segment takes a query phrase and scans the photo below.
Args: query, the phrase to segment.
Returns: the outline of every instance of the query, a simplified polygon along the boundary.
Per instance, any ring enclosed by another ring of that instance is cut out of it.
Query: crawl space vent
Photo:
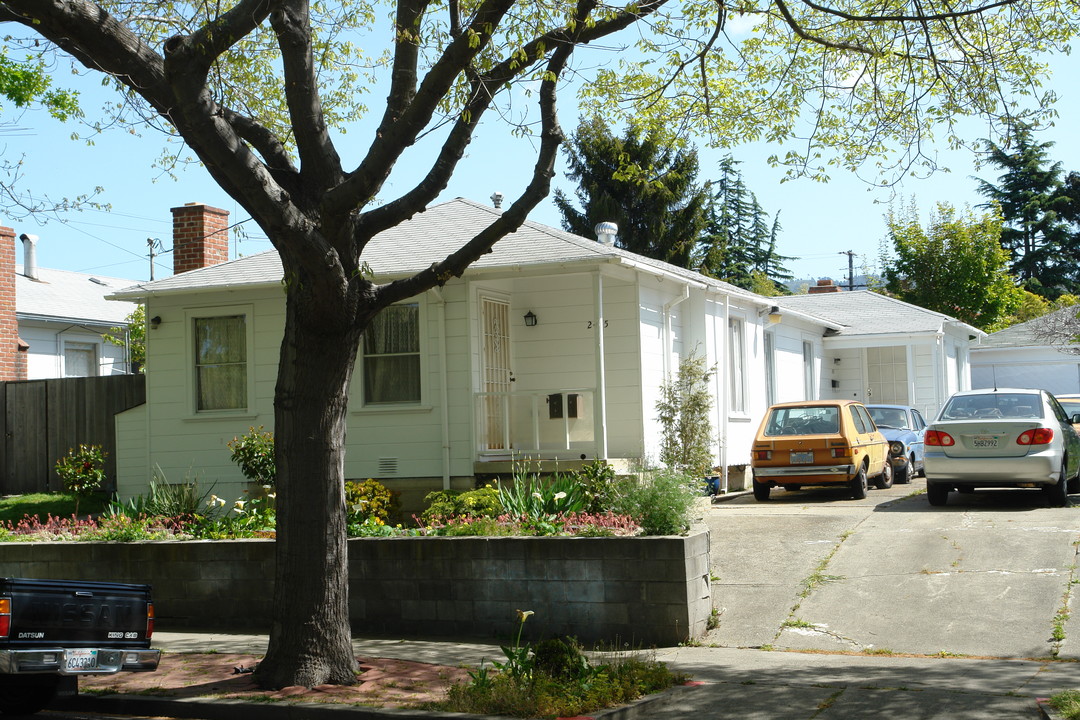
[[[383,476],[392,475],[396,475],[398,472],[398,458],[394,457],[384,457],[378,459],[378,468],[379,474]]]

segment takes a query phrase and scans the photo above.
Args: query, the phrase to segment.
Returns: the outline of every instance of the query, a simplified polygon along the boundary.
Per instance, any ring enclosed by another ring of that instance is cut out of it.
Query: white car
[[[1080,416],[1069,417],[1058,401],[1046,391],[1035,389],[982,389],[957,393],[951,397],[925,432],[925,472],[930,505],[945,505],[950,491],[971,492],[977,488],[1014,487],[1042,488],[1051,506],[1059,507],[1068,504],[1068,494],[1080,492],[1080,439],[1070,423],[1080,421]]]

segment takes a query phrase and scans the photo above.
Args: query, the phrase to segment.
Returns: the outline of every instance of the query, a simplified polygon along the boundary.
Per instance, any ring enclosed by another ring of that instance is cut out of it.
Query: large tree
[[[902,300],[955,317],[969,324],[988,331],[994,330],[1022,304],[1022,293],[1007,270],[1007,254],[1000,245],[1001,218],[991,210],[977,216],[969,210],[960,214],[948,203],[939,203],[932,212],[925,228],[920,223],[916,207],[913,203],[899,212],[890,212],[886,219],[895,257],[883,260],[886,290]]]
[[[891,0],[838,2],[649,0],[622,5],[511,0],[344,0],[225,0],[205,4],[173,0],[0,0],[0,18],[23,27],[8,32],[9,44],[28,37],[27,51],[65,53],[93,73],[105,73],[122,95],[109,107],[120,119],[173,133],[270,238],[284,266],[286,311],[274,403],[279,504],[274,621],[259,680],[273,686],[355,682],[348,618],[343,453],[348,391],[360,335],[380,309],[452,279],[519,225],[548,192],[561,135],[555,100],[560,86],[577,81],[582,108],[640,128],[693,128],[718,145],[761,139],[773,141],[795,172],[820,177],[832,167],[858,167],[864,160],[900,171],[928,161],[919,150],[937,122],[968,114],[992,118],[1016,110],[1005,101],[1041,103],[1045,51],[1067,47],[1076,29],[1077,5],[1049,0]],[[492,224],[417,275],[378,285],[364,270],[363,250],[374,236],[421,211],[444,190],[478,128],[493,132],[500,117],[539,134],[531,177]],[[359,90],[378,91],[378,122],[366,143],[339,144],[332,127],[363,114]],[[414,147],[428,170],[402,192],[386,180]],[[579,61],[570,62],[577,47],[598,46]],[[526,99],[537,106],[527,118],[516,113]],[[356,57],[365,44],[371,57]]]
[[[1012,127],[1005,143],[1000,144],[987,140],[988,161],[1002,170],[997,184],[979,180],[979,191],[990,200],[984,207],[998,206],[1004,221],[1001,239],[1002,246],[1010,253],[1011,273],[1019,279],[1028,290],[1053,299],[1064,293],[1075,293],[1080,287],[1077,265],[1080,261],[1080,243],[1066,219],[1070,204],[1063,179],[1062,163],[1050,161],[1050,149],[1055,143],[1037,141],[1030,125],[1017,121]]]
[[[616,223],[619,229],[616,244],[627,250],[688,268],[696,241],[703,228],[706,193],[697,183],[698,163],[696,151],[682,148],[679,139],[657,133],[643,134],[631,127],[622,137],[615,137],[601,117],[595,116],[580,123],[566,148],[570,167],[567,176],[579,183],[575,195],[580,205],[580,211],[569,196],[560,190],[555,190],[554,203],[562,214],[564,229],[591,238],[598,223],[608,221]]]

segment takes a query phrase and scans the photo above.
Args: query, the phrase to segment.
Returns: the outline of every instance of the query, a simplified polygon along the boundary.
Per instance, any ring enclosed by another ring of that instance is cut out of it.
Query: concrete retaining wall
[[[613,538],[378,538],[349,540],[351,619],[355,635],[444,636],[505,639],[517,630],[516,609],[535,611],[527,626],[529,636],[572,635],[582,640],[666,646],[704,635],[711,610],[708,531],[698,530],[685,537]],[[152,584],[160,631],[190,629],[268,632],[272,610],[274,553],[273,540],[138,543],[0,543],[0,576],[108,580]]]

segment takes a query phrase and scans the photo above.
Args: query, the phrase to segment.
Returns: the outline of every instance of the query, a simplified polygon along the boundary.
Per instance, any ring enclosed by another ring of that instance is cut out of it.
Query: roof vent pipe
[[[606,246],[614,246],[616,236],[618,232],[618,225],[612,222],[601,222],[595,226],[594,230],[600,243]]]
[[[24,264],[23,272],[24,276],[33,280],[38,280],[36,261],[36,244],[39,238],[35,235],[24,234],[19,235],[24,244]]]
[[[502,204],[504,196],[502,192],[498,191],[495,191],[490,198],[492,202],[495,209],[499,211],[502,207]]]

